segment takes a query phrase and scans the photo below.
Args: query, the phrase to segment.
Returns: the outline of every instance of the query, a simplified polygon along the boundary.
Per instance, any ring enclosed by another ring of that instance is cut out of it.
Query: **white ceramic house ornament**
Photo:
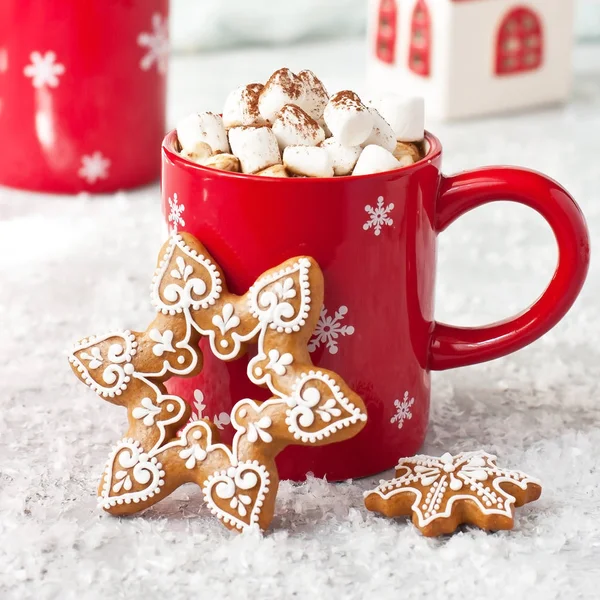
[[[429,117],[436,118],[458,118],[516,109],[567,100],[570,88],[571,58],[574,0],[369,0],[369,46],[368,73],[371,90],[424,96]]]

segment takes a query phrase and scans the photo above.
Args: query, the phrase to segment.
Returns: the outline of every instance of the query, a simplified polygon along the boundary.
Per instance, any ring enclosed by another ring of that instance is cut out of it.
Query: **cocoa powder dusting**
[[[327,98],[328,96],[327,92],[321,80],[317,78],[313,72],[309,70],[304,70],[299,72],[297,76],[300,81],[304,84],[305,88],[311,90],[314,94],[319,96],[323,98]]]
[[[246,86],[243,92],[243,99],[247,104],[248,109],[249,113],[253,116],[258,116],[259,114],[258,102],[260,93],[264,86],[259,83],[254,83]]]
[[[285,104],[275,118],[282,121],[287,125],[293,128],[300,133],[315,134],[319,127],[317,122],[298,106],[291,104]]]
[[[330,101],[333,105],[340,107],[350,107],[355,108],[357,105],[362,107],[362,103],[358,95],[352,91],[348,90],[344,90],[336,93],[332,97]]]
[[[296,99],[300,97],[303,91],[303,86],[301,81],[288,68],[283,68],[274,72],[265,84],[264,88],[267,89],[275,85],[280,87],[285,92],[287,96],[293,99]]]

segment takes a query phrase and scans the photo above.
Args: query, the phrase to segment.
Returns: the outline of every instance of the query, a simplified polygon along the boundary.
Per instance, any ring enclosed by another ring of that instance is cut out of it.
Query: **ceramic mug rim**
[[[351,175],[321,178],[311,177],[288,178],[261,176],[220,170],[195,163],[181,156],[176,149],[176,130],[174,129],[167,133],[162,142],[162,151],[167,159],[176,166],[195,173],[199,176],[218,176],[222,178],[242,180],[279,182],[279,184],[310,185],[319,182],[332,182],[365,181],[391,175],[407,176],[432,163],[441,156],[442,145],[439,139],[426,130],[424,137],[428,150],[425,156],[414,164],[389,171],[356,176]]]

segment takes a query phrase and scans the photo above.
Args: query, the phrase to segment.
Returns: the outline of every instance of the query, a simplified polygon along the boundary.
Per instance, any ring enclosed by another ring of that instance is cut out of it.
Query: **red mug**
[[[277,459],[281,477],[300,481],[309,472],[335,480],[365,476],[391,468],[400,457],[416,454],[424,440],[428,422],[430,395],[430,371],[459,367],[497,358],[526,346],[552,328],[570,308],[584,283],[589,263],[589,242],[585,221],[575,201],[558,183],[536,172],[514,167],[489,167],[448,177],[441,174],[442,147],[434,136],[426,134],[427,156],[416,164],[398,170],[364,176],[315,179],[257,177],[205,168],[187,161],[175,152],[175,132],[169,133],[163,143],[162,193],[164,217],[171,230],[186,231],[199,238],[223,269],[232,292],[243,294],[261,273],[296,255],[310,255],[318,261],[325,275],[325,303],[309,347],[315,364],[339,373],[364,400],[368,411],[368,425],[354,438],[336,445],[313,448],[288,447]],[[437,235],[465,212],[494,200],[510,200],[533,208],[547,220],[555,234],[559,251],[558,267],[546,291],[529,309],[511,319],[485,327],[465,328],[435,322],[433,309]],[[204,369],[192,379],[173,378],[168,384],[169,391],[182,396],[223,430],[225,440],[231,437],[228,414],[233,404],[243,398],[266,399],[270,393],[251,384],[246,375],[247,357],[227,364],[216,359],[203,339]]]
[[[106,192],[146,184],[160,176],[160,157],[156,151],[165,131],[166,74],[168,43],[167,28],[168,0],[88,0],[84,2],[49,0],[1,0],[0,5],[0,138],[5,141],[0,152],[0,184],[32,190],[67,193],[88,192]]]

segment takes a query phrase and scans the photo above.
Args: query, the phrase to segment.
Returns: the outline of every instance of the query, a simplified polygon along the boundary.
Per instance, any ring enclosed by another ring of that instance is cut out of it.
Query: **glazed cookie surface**
[[[439,457],[419,455],[401,459],[396,468],[395,478],[389,481],[382,481],[377,488],[365,493],[365,504],[367,509],[390,517],[411,516],[413,524],[427,537],[451,533],[461,524],[470,524],[486,530],[513,529],[515,508],[538,499],[541,494],[541,485],[539,481],[519,471],[502,469],[497,466],[495,456],[482,451],[460,453],[454,456],[447,453]]]

